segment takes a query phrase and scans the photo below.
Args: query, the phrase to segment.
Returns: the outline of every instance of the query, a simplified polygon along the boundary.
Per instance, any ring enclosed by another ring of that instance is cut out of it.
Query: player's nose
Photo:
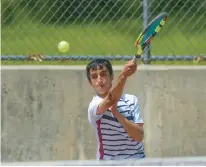
[[[101,76],[99,76],[97,77],[97,81],[100,85],[103,81],[103,80]]]

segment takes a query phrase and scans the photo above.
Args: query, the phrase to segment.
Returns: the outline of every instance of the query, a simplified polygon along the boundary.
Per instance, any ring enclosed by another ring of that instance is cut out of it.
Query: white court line
[[[193,165],[201,166],[205,166],[206,164],[206,157],[204,156],[199,156],[195,157],[189,156],[191,157],[180,157],[160,158],[144,158],[140,160],[122,160],[116,161],[118,160],[108,161],[88,160],[76,160],[50,161],[46,161],[26,162],[3,162],[2,165],[5,166],[126,166],[124,165],[129,166],[181,166],[179,165],[188,166],[195,166]]]
[[[66,65],[67,66],[59,65],[3,65],[2,64],[1,69],[6,70],[81,70],[81,71],[86,69],[86,66],[78,65],[80,66],[74,65],[70,65],[72,66]],[[176,65],[139,65],[138,68],[138,70],[156,70],[160,71],[169,70],[204,70],[206,69],[206,65],[196,66],[191,66],[193,65],[187,66],[182,65],[184,66]],[[123,65],[118,65],[120,66],[114,65],[113,68],[115,70],[121,70],[123,67]]]

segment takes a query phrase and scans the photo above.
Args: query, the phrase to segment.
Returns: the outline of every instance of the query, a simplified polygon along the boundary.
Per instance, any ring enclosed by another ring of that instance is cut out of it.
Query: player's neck
[[[105,98],[107,95],[109,91],[102,94],[98,94],[96,91],[97,96],[102,97],[100,98]],[[111,84],[110,89],[112,86]]]
[[[107,93],[101,94],[96,93],[97,95],[98,96],[102,98],[105,98],[107,96],[108,92]]]

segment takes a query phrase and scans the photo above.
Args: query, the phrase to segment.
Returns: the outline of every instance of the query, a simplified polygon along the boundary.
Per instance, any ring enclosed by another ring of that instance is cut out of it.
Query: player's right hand
[[[128,61],[124,66],[123,71],[122,69],[122,74],[127,77],[128,77],[135,73],[137,69],[137,64],[132,60]]]

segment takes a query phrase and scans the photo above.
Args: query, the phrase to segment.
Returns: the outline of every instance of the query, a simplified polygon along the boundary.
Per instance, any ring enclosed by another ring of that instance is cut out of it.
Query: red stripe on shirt
[[[99,119],[97,122],[96,120],[97,126],[98,134],[100,145],[99,146],[100,160],[103,160],[104,154],[103,146],[102,139],[101,129],[100,126],[101,122]]]

